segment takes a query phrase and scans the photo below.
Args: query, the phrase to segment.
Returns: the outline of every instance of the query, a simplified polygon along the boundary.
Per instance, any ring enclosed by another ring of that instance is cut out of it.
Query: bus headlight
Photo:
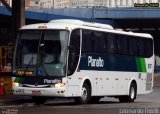
[[[55,84],[56,89],[57,88],[62,87],[66,84],[64,83],[59,83]]]
[[[16,82],[13,82],[12,85],[18,87],[20,86],[20,84]]]

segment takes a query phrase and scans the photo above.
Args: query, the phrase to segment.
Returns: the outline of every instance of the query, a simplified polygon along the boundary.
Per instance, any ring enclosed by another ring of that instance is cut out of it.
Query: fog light
[[[55,84],[56,89],[57,88],[62,87],[66,84],[64,83],[59,83]]]
[[[19,87],[20,84],[16,82],[13,82],[12,85],[14,86]]]

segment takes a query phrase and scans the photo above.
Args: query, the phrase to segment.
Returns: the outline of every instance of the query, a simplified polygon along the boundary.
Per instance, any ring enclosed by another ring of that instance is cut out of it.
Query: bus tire
[[[90,102],[91,94],[91,90],[89,86],[87,85],[89,84],[84,83],[82,89],[81,90],[82,96],[77,98],[75,98],[75,102],[78,104],[86,104]]]
[[[32,98],[33,102],[37,105],[44,104],[47,99],[46,97],[36,96],[32,96]]]
[[[137,89],[136,84],[132,82],[130,86],[129,94],[130,95],[126,96],[119,97],[119,101],[122,102],[134,102],[134,101],[136,98],[137,93]]]

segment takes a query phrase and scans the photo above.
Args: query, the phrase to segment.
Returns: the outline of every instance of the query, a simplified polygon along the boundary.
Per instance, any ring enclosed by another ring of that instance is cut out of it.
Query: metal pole
[[[13,26],[12,25],[13,29],[13,42],[15,42],[17,35],[17,33],[20,27],[23,27],[21,26],[25,25],[25,0],[13,0],[12,3],[12,12]]]

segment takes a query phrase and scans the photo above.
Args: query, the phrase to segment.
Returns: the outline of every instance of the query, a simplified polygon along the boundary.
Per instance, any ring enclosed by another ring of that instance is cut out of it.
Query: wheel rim
[[[131,87],[130,95],[131,99],[134,99],[135,95],[135,91],[134,87]]]
[[[87,90],[84,86],[82,89],[82,96],[81,97],[83,101],[84,99],[84,102],[87,98],[88,92],[87,94]]]

